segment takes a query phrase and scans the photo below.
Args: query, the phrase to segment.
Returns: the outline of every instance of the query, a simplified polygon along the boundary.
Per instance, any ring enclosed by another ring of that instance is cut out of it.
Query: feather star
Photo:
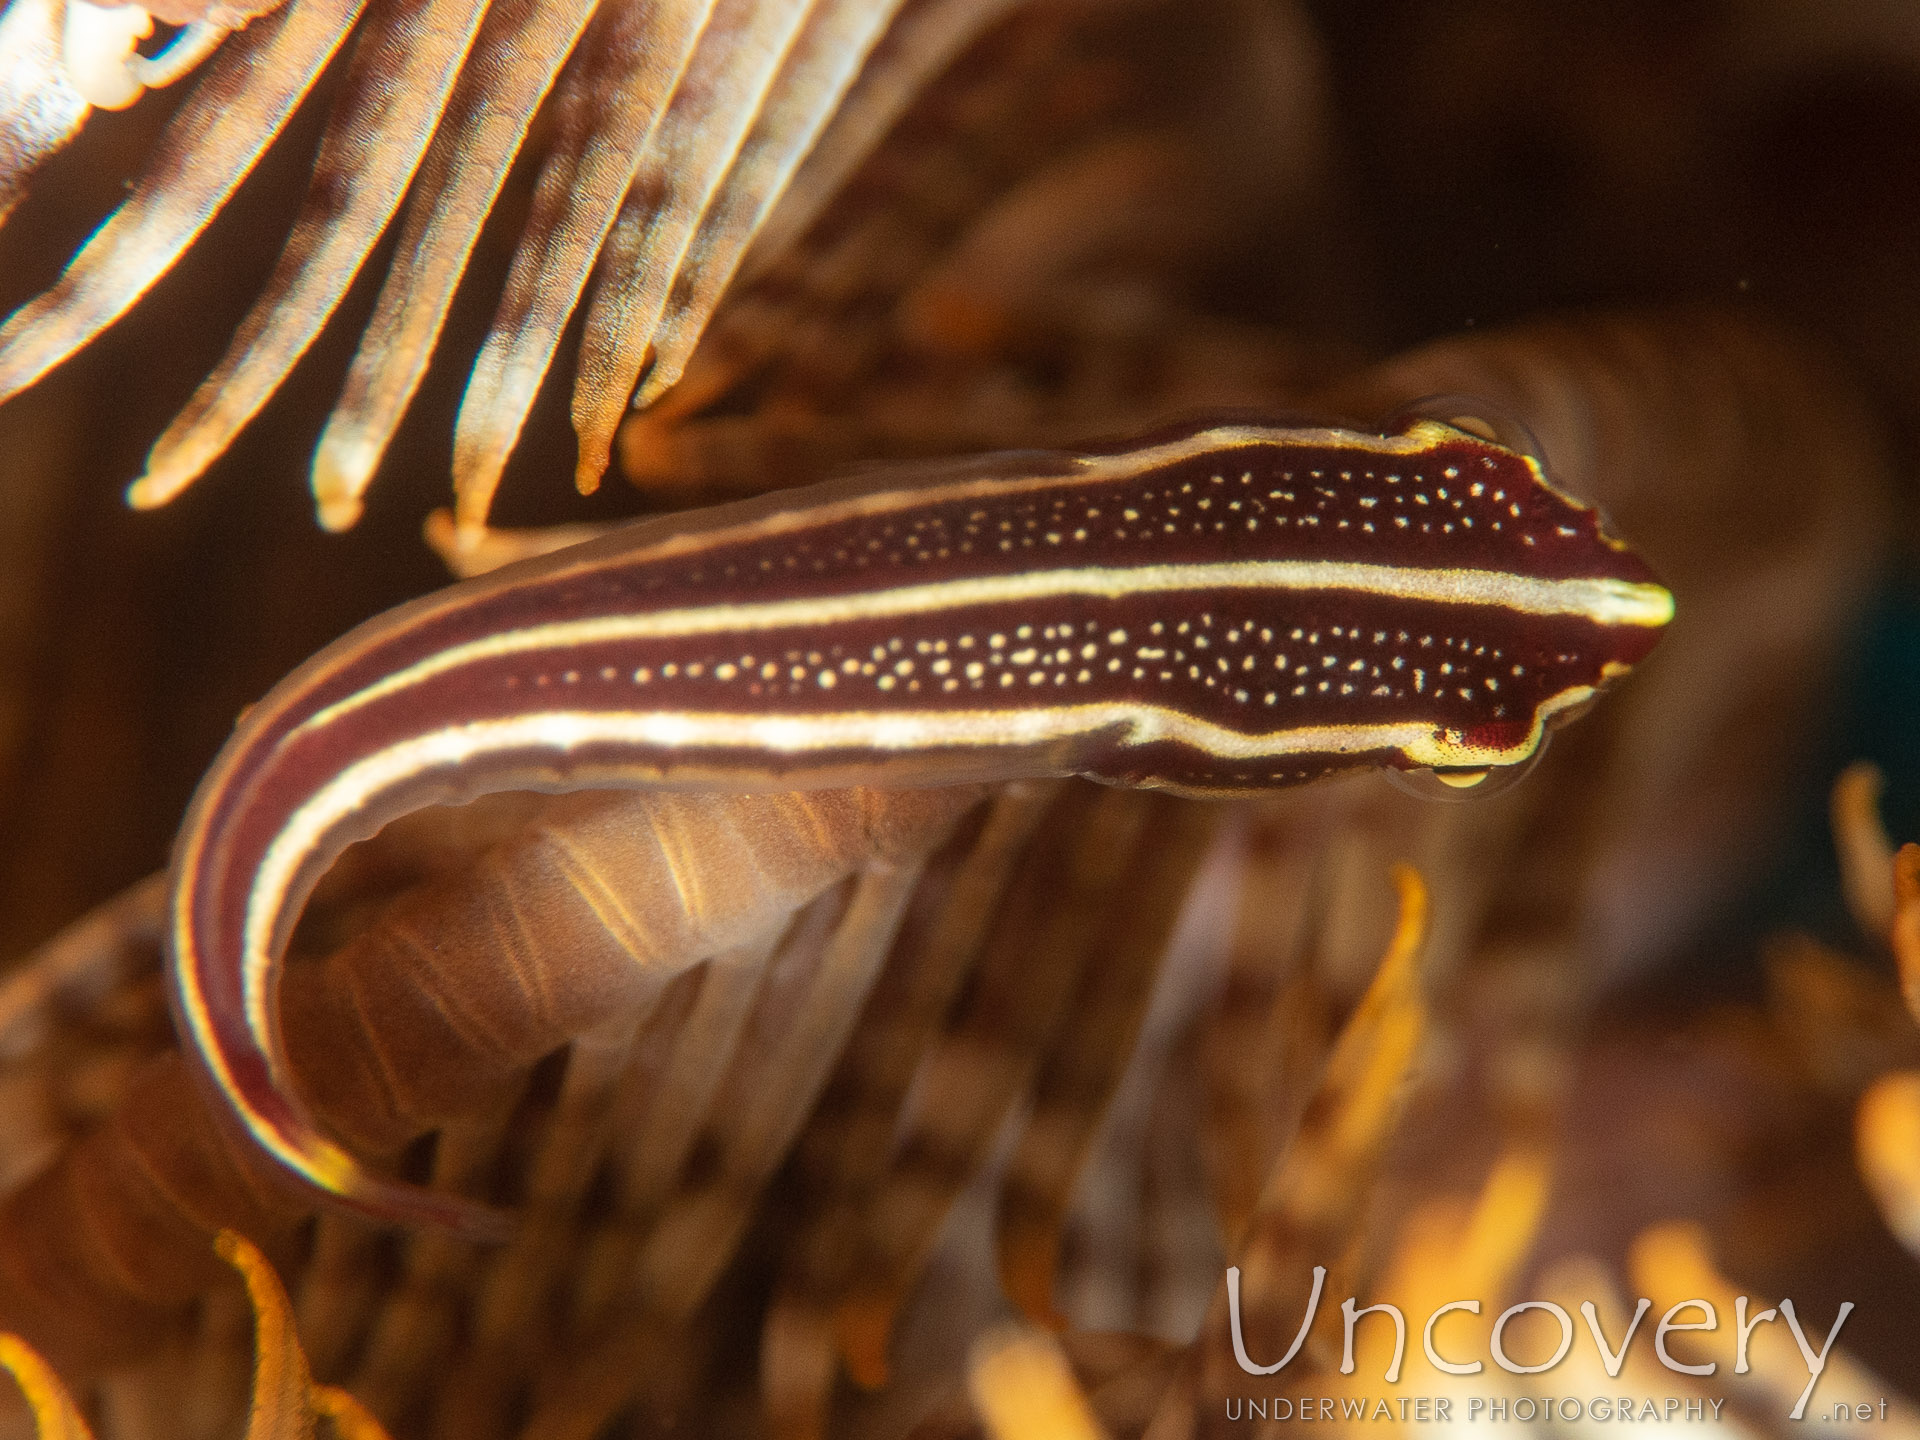
[[[1011,0],[295,0],[258,17],[205,0],[162,0],[181,12],[88,3],[47,0],[15,0],[0,21],[0,220],[41,162],[77,133],[90,107],[124,105],[213,55],[123,203],[87,241],[54,284],[0,324],[0,402],[39,380],[120,317],[182,256],[288,123],[328,63],[352,40],[352,57],[320,142],[308,196],[271,276],[215,368],[154,445],[127,498],[139,509],[165,504],[208,468],[280,386],[332,315],[384,232],[397,223],[396,253],[311,467],[319,520],[332,530],[352,526],[386,447],[420,384],[483,224],[544,105],[548,113],[530,213],[456,421],[454,479],[462,533],[482,530],[495,488],[574,310],[587,307],[572,403],[582,491],[596,487],[625,409],[653,400],[677,380],[728,284],[799,233],[930,76]],[[157,17],[185,27],[155,58],[133,48]]]

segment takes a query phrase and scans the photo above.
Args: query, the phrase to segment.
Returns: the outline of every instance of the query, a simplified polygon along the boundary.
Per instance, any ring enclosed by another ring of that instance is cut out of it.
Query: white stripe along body
[[[911,784],[1063,773],[1196,793],[1248,792],[1369,766],[1475,771],[1525,760],[1549,723],[1644,656],[1673,612],[1670,595],[1584,509],[1551,489],[1533,459],[1433,421],[1389,437],[1329,429],[1210,428],[1103,455],[1024,454],[846,482],[653,523],[458,586],[371,621],[314,658],[250,710],[196,795],[177,847],[172,970],[177,1011],[222,1095],[258,1142],[308,1180],[375,1215],[473,1224],[458,1203],[379,1180],[322,1137],[290,1089],[274,1008],[276,958],[313,882],[345,845],[407,809],[503,789],[670,785],[778,789],[847,782]]]

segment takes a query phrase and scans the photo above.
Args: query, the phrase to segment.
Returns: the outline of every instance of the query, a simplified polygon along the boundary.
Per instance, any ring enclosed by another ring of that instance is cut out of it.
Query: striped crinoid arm
[[[4,220],[25,193],[27,181],[43,161],[63,147],[79,130],[90,108],[85,97],[76,89],[61,62],[60,27],[62,8],[55,0],[17,0],[0,15],[0,89],[0,222]]]
[[[323,1362],[359,1354],[359,1393],[403,1411],[434,1363],[421,1329],[422,1296],[446,1298],[450,1275],[476,1285],[477,1339],[499,1333],[489,1312],[521,1317],[571,1253],[573,1226],[609,1139],[602,1102],[649,1022],[670,1032],[671,982],[708,957],[788,974],[757,1001],[763,1063],[779,1070],[830,1066],[897,915],[880,891],[899,890],[978,792],[965,787],[937,792],[818,792],[806,796],[578,798],[554,802],[475,859],[399,867],[432,875],[326,959],[302,962],[285,1001],[303,1083],[338,1134],[389,1156],[425,1130],[443,1130],[434,1165],[438,1181],[488,1200],[504,1182],[528,1212],[526,1224],[483,1273],[468,1247],[440,1234],[420,1236],[413,1261],[419,1284],[398,1286],[389,1305],[345,1282],[362,1250],[325,1241],[314,1256],[317,1294],[300,1298]],[[0,1202],[0,1328],[17,1330],[76,1377],[147,1354],[177,1327],[183,1306],[220,1276],[205,1244],[222,1225],[283,1246],[312,1200],[275,1179],[255,1152],[219,1122],[180,1056],[152,1048],[106,1117],[69,1131]],[[525,1170],[499,1150],[510,1118],[524,1154],[527,1117],[515,1109],[531,1066],[578,1037],[566,1087]],[[757,1111],[732,1096],[733,1113],[759,1126],[736,1141],[742,1164],[767,1174],[791,1136],[766,1105],[808,1106],[811,1093],[791,1075],[765,1089]],[[352,917],[356,896],[379,895],[385,871],[356,860],[316,918],[318,939]],[[144,972],[121,983],[154,986],[158,957],[148,945]],[[45,963],[71,966],[69,940]],[[475,965],[500,983],[472,989]]]
[[[252,1391],[248,1406],[244,1440],[286,1440],[314,1435],[317,1420],[338,1440],[389,1440],[386,1430],[353,1394],[337,1387],[315,1384],[294,1328],[294,1316],[284,1287],[270,1260],[244,1236],[229,1230],[216,1236],[211,1249],[240,1275],[255,1327]],[[61,1376],[35,1349],[16,1335],[0,1332],[0,1368],[8,1371],[25,1399],[33,1420],[35,1440],[95,1440],[93,1431]]]
[[[163,878],[155,875],[105,904],[40,947],[34,962],[11,973],[0,987],[0,1193],[31,1177],[63,1148],[108,1117],[123,1098],[130,1072],[169,1043],[171,1027],[157,979],[165,909]]]
[[[1400,903],[1396,930],[1361,1001],[1341,1031],[1293,1139],[1269,1173],[1225,1281],[1215,1293],[1200,1335],[1161,1396],[1155,1429],[1198,1404],[1202,1414],[1218,1403],[1241,1373],[1258,1365],[1270,1373],[1302,1348],[1308,1326],[1295,1319],[1311,1297],[1337,1293],[1363,1261],[1354,1251],[1368,1224],[1367,1201],[1394,1137],[1430,1023],[1423,968],[1430,921],[1430,893],[1416,870],[1400,866],[1393,875]],[[1240,1315],[1243,1324],[1229,1326],[1229,1306]]]
[[[662,395],[648,378],[648,406],[627,418],[618,435],[618,458],[627,477],[648,491],[757,491],[768,479],[817,476],[860,453],[837,416],[887,358],[903,296],[996,197],[1084,134],[1085,123],[1063,118],[1043,98],[1059,83],[1074,25],[1057,7],[1031,7],[984,35],[917,95],[865,77],[849,101],[849,122],[864,110],[906,110],[865,165],[851,165],[838,126],[822,140],[819,167],[848,170],[842,192],[827,204],[829,175],[816,178],[811,164],[770,224],[769,242],[778,242],[799,212],[821,207],[818,225],[798,226],[789,244],[764,246],[681,368],[680,383]],[[924,67],[957,46],[939,30],[940,13],[925,4],[905,11],[880,52],[905,51],[895,68]],[[717,421],[700,412],[740,386],[766,384],[768,402]]]
[[[876,53],[877,82],[856,88],[847,111],[900,104],[900,117],[863,165],[843,164],[837,126],[825,136],[681,371],[654,365],[617,437],[623,473],[651,497],[674,504],[802,482],[874,458],[1061,443],[1208,406],[1261,408],[1298,389],[1313,346],[1196,322],[1180,299],[1269,213],[1311,214],[1319,203],[1317,48],[1288,8],[1136,7],[1024,6],[962,47],[950,19],[927,5],[905,10]],[[958,53],[916,93],[887,90],[882,55],[904,70]],[[1284,247],[1291,232],[1270,222],[1261,233]],[[812,197],[831,197],[810,225]]]
[[[55,0],[18,0],[0,16],[0,223],[23,196],[33,172],[77,135],[93,108],[121,109],[134,104],[148,89],[173,84],[205,60],[233,30],[278,7],[284,0],[155,0],[150,4],[62,4]],[[156,20],[180,29],[154,54],[141,53],[135,46],[154,33]]]
[[[532,210],[462,413],[456,446],[462,521],[481,519],[568,319],[599,263],[583,391],[586,454],[602,456],[649,354],[662,376],[677,373],[743,256],[855,82],[902,0],[500,0],[296,0],[224,43],[167,129],[129,196],[78,253],[55,284],[0,325],[0,399],[31,385],[118,319],[176,263],[275,141],[337,50],[354,51],[321,139],[310,191],[277,266],[219,364],[154,447],[129,497],[136,506],[161,505],[205,471],[281,385],[330,318],[397,215],[399,243],[374,315],[313,465],[322,523],[346,527],[423,376],[488,213],[533,134],[541,161]],[[0,134],[0,214],[38,163],[77,129],[86,109],[49,14],[31,2],[9,10],[0,53],[18,55],[7,81],[34,102]],[[998,10],[919,0],[945,27],[945,48],[926,39],[884,51],[859,103],[832,133],[828,168],[798,183],[795,200],[807,214],[898,111],[885,97],[912,89],[955,41]],[[531,123],[551,99],[552,125]]]
[[[646,127],[619,197],[604,191],[578,227],[608,241],[599,250],[601,277],[589,309],[573,409],[581,450],[576,476],[584,489],[593,487],[607,464],[615,429],[649,360],[663,376],[674,375],[768,209],[787,183],[897,5],[894,0],[718,0],[710,23],[728,42],[705,41],[692,56],[658,119]],[[473,527],[483,523],[494,487],[593,257],[580,253],[559,263],[543,285],[518,272],[510,281],[506,307],[528,306],[530,323],[513,335],[500,323],[476,367],[456,432],[455,474],[459,517]],[[674,291],[684,294],[673,329],[661,330]]]
[[[999,1230],[1010,1295],[1049,1316],[1057,1218],[1127,1061],[1198,858],[1220,817],[1218,809],[1153,797],[1097,793],[1077,784],[1048,795],[1010,793],[987,818],[979,844],[948,893],[948,910],[929,923],[912,963],[897,961],[877,990],[789,1167],[802,1200],[762,1338],[762,1380],[769,1419],[780,1436],[820,1435],[841,1366],[864,1387],[885,1382],[895,1317],[905,1296],[925,1278],[938,1234],[960,1195],[990,1166],[996,1135],[1019,1136],[1002,1180]]]
[[[258,21],[222,51],[168,127],[132,193],[86,243],[52,288],[21,307],[0,326],[0,399],[29,386],[113,322],[177,261],[251,170],[353,28],[362,6],[357,0],[302,0]]]

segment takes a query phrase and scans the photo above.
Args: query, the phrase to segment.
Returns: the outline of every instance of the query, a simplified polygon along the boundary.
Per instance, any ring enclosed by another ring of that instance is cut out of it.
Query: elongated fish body
[[[505,789],[674,786],[786,789],[850,782],[912,785],[1062,773],[1199,794],[1265,790],[1366,766],[1473,774],[1527,759],[1548,725],[1646,655],[1673,612],[1670,594],[1581,507],[1552,489],[1533,458],[1425,419],[1390,437],[1335,429],[1208,428],[1101,455],[1018,454],[777,494],[693,517],[670,517],[454,587],[370,621],[312,659],[249,711],[196,794],[176,849],[171,973],[179,1018],[221,1093],[258,1143],[316,1186],[386,1218],[472,1224],[458,1202],[376,1178],[321,1136],[291,1090],[273,1002],[278,955],[312,884],[344,847],[405,810]]]

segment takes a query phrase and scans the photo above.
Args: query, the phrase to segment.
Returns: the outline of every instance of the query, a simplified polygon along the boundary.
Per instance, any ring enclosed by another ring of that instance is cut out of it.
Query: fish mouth
[[[1628,580],[1609,577],[1592,581],[1594,590],[1593,619],[1611,626],[1636,626],[1659,630],[1670,624],[1676,614],[1673,593],[1665,586],[1653,580]]]

